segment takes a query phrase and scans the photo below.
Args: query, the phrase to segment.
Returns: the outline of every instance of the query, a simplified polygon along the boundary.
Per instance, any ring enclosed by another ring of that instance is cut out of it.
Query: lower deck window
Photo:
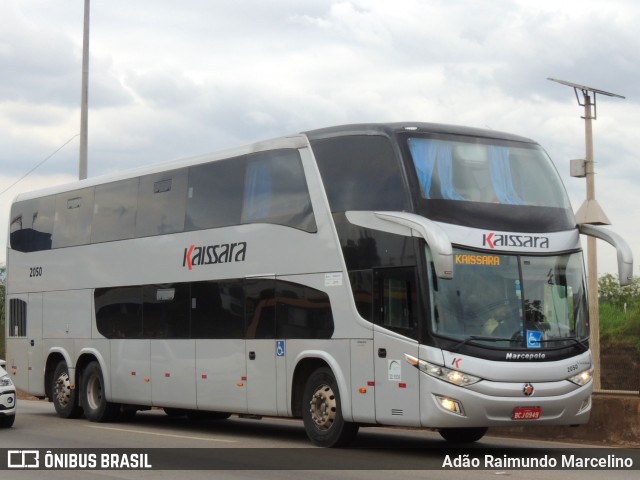
[[[326,293],[303,285],[271,279],[231,280],[171,284],[101,288],[95,290],[95,312],[98,331],[107,338],[131,338],[256,339],[291,338],[310,339],[328,339],[333,335],[334,323],[330,301]]]

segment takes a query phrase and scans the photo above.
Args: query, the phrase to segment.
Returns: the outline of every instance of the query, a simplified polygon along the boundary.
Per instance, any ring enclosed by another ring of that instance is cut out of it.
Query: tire
[[[449,442],[454,443],[472,443],[478,441],[485,435],[488,430],[486,427],[479,427],[475,428],[448,428],[440,429],[439,432],[442,437]]]
[[[116,420],[120,412],[120,405],[115,403],[107,402],[105,394],[104,380],[102,372],[98,362],[94,361],[87,365],[82,375],[82,384],[81,391],[82,401],[85,417],[92,422],[107,422]]]
[[[123,409],[121,408],[116,420],[122,422],[128,422],[132,421],[136,417],[137,411],[138,410],[132,409]]]
[[[9,428],[14,424],[15,420],[15,415],[11,415],[7,416],[4,416],[0,417],[0,428]]]
[[[52,378],[51,389],[51,400],[54,405],[56,411],[59,416],[67,419],[80,417],[82,413],[82,409],[78,404],[77,390],[73,385],[74,382],[70,379],[66,362],[62,361],[57,364]]]
[[[186,409],[172,408],[168,407],[164,407],[163,409],[166,415],[170,417],[182,417],[187,416],[187,415],[189,411]]]
[[[307,381],[302,398],[302,411],[305,430],[309,438],[314,445],[325,447],[339,447],[347,445],[357,434],[359,427],[357,423],[345,422],[342,413],[340,395],[334,375],[329,368],[321,368],[312,373]]]

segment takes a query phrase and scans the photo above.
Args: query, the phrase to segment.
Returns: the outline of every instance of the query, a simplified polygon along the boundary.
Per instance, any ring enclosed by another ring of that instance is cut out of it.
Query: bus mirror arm
[[[348,221],[352,224],[371,229],[400,235],[418,237],[423,238],[431,249],[436,277],[444,279],[453,279],[453,251],[451,242],[447,234],[437,223],[418,215],[412,213],[396,211],[348,211],[344,213]]]
[[[579,229],[580,233],[603,240],[615,247],[617,252],[618,270],[620,285],[625,286],[631,284],[633,279],[633,255],[630,247],[624,239],[616,233],[602,227],[588,224],[579,224]]]
[[[382,220],[402,225],[410,228],[413,236],[423,238],[430,247],[433,259],[436,276],[443,279],[453,279],[453,254],[451,241],[443,229],[436,223],[430,220],[415,214],[404,212],[375,212],[375,216]]]

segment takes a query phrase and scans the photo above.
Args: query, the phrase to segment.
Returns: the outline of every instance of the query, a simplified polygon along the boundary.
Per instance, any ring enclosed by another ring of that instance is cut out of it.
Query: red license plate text
[[[512,420],[537,420],[541,418],[542,410],[540,407],[518,407],[514,409],[512,416]]]

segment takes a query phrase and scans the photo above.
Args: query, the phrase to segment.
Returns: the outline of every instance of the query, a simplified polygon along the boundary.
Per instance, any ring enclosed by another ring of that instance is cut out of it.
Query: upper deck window
[[[373,135],[354,135],[316,140],[312,142],[313,151],[320,171],[332,213],[354,210],[407,210],[409,206],[407,195],[400,164],[388,137]]]
[[[11,209],[10,242],[12,248],[19,251],[26,252],[31,252],[50,249],[52,245],[52,239],[54,226],[55,208],[55,196],[50,196],[28,200],[13,204]]]
[[[270,223],[288,226],[310,232],[316,232],[317,228],[300,156],[298,151],[282,149],[257,153],[247,156],[241,223]]]
[[[308,232],[317,232],[317,227],[309,193],[299,152],[294,149],[280,149],[256,153],[238,158],[193,166],[189,171],[185,230],[193,230],[251,223],[268,223],[288,226]]]
[[[406,137],[405,150],[408,160],[407,169],[416,173],[410,180],[417,213],[436,221],[476,228],[524,232],[542,232],[565,231],[575,228],[576,222],[562,182],[550,159],[538,144],[527,142],[448,134],[436,135],[432,134],[420,136],[413,134]]]
[[[505,204],[510,205],[554,207],[566,209],[570,207],[564,188],[549,158],[539,146],[525,143],[492,141],[477,138],[459,139],[413,137],[408,139],[409,148],[418,179],[422,198]]]
[[[318,230],[300,153],[296,148],[263,151],[239,157],[125,179],[39,198],[19,201],[12,205],[10,229],[10,249],[22,252],[30,252],[82,245],[246,224],[259,223],[282,225],[313,233]]]
[[[92,222],[94,206],[94,188],[90,187],[69,192],[62,193],[55,195],[55,215],[52,242],[52,248],[57,248],[80,245],[84,245],[90,243]]]

